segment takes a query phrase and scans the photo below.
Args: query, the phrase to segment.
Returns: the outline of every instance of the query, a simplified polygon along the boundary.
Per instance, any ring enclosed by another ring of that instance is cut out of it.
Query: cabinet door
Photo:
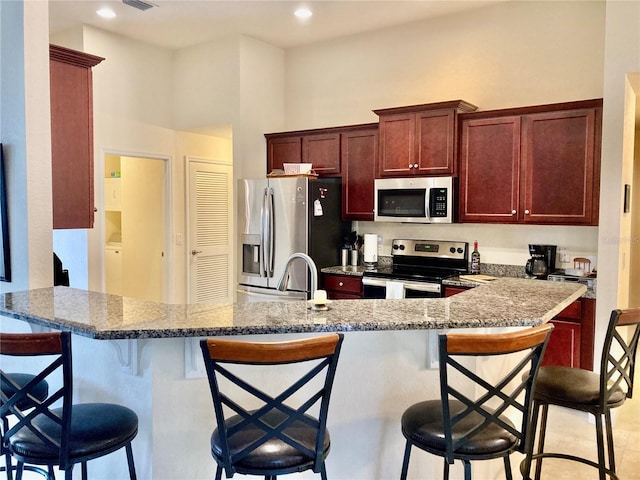
[[[416,172],[422,175],[443,175],[455,173],[454,163],[455,155],[454,149],[455,141],[455,114],[453,110],[435,110],[416,114],[416,147],[418,168]]]
[[[416,117],[414,113],[386,115],[380,116],[379,125],[379,155],[377,173],[378,178],[393,176],[408,176],[413,175],[417,168],[417,161],[415,157],[415,119]]]
[[[342,198],[342,216],[343,220],[362,220],[373,221],[375,168],[378,151],[378,128],[371,128],[360,131],[353,131],[342,134],[341,145],[343,167]]]
[[[460,222],[506,223],[517,222],[519,218],[520,137],[520,116],[508,116],[488,119],[463,119],[461,129],[460,162]]]
[[[287,137],[267,138],[267,174],[276,169],[284,170],[284,163],[302,163],[302,158],[301,137],[298,135],[295,136]]]
[[[323,277],[323,285],[327,292],[329,299],[359,299],[362,295],[362,282],[360,277],[344,275],[337,275],[325,274]]]
[[[52,45],[50,49],[50,94],[52,157],[52,187],[53,229],[92,228],[94,223],[93,136],[92,89],[92,74],[91,67],[101,62],[103,58]]]
[[[456,295],[465,291],[469,290],[469,287],[446,286],[445,286],[444,295],[446,297],[450,297]]]
[[[595,165],[596,151],[595,141],[596,123],[596,109],[575,110],[525,115],[523,122],[523,190],[524,222],[552,224],[571,224],[590,225],[598,222],[593,220],[597,214],[594,210],[594,191],[599,188],[599,170]]]
[[[332,133],[330,134],[316,134],[304,135],[302,138],[302,163],[311,163],[314,171],[319,175],[339,175],[341,171],[340,146],[340,133]]]
[[[549,339],[545,353],[541,363],[542,366],[562,366],[574,368],[580,368],[580,323],[558,320],[551,320],[554,328]]]

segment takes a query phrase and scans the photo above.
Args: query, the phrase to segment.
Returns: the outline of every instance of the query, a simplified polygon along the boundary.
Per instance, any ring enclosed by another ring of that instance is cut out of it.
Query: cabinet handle
[[[417,169],[418,168],[418,164],[416,162],[413,166],[413,168]]]
[[[194,250],[191,251],[191,254],[194,256],[200,253],[202,253],[202,251],[198,251],[194,249]]]
[[[516,210],[512,210],[511,213],[513,215],[514,215],[518,212]]]
[[[341,287],[345,285],[344,284],[341,280],[339,283],[340,288]]]
[[[530,212],[529,210],[525,210],[524,213],[528,215]]]
[[[409,169],[413,168],[413,166],[414,165],[410,164],[408,166]]]

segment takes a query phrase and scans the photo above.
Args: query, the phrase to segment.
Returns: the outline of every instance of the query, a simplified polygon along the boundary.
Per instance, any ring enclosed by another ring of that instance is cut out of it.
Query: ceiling
[[[56,33],[84,23],[89,25],[154,45],[170,49],[178,49],[223,38],[231,35],[242,34],[285,49],[444,15],[501,2],[505,0],[318,0],[146,0],[157,6],[143,11],[124,4],[119,0],[49,0],[50,33]],[[314,16],[301,22],[292,13],[300,6],[310,7]],[[96,10],[103,7],[109,7],[117,14],[116,18],[108,20],[97,17]]]

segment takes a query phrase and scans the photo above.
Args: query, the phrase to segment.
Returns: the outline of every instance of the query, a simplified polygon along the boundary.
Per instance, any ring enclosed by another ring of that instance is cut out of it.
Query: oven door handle
[[[363,277],[362,282],[363,286],[386,287],[386,284],[387,280],[383,280],[369,277]]]
[[[418,282],[403,282],[405,290],[423,291],[424,292],[441,293],[441,288],[440,284],[436,283]]]

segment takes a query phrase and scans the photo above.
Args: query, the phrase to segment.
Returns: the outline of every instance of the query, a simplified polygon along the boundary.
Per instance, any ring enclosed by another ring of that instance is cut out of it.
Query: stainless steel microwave
[[[453,177],[417,177],[413,178],[397,178],[375,179],[374,187],[374,221],[417,223],[452,223],[454,216],[454,181]]]

